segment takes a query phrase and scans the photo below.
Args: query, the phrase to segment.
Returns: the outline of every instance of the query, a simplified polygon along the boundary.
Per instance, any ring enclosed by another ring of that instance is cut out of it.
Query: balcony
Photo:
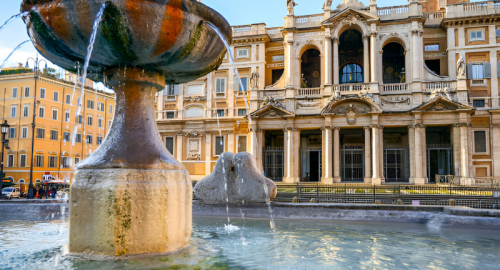
[[[298,28],[304,28],[309,27],[320,26],[323,20],[323,14],[315,14],[317,15],[297,16],[295,18],[295,26]]]
[[[402,6],[398,6],[388,7],[378,8],[377,10],[377,14],[380,18],[382,20],[395,20],[408,18],[409,16],[414,14],[410,14],[410,6],[408,5],[404,5]]]
[[[335,85],[333,86],[333,90],[336,92],[340,92],[341,95],[351,95],[356,94],[360,91],[367,91],[367,93],[370,89],[370,84],[366,84],[362,83],[364,84],[345,84]]]
[[[482,1],[484,2],[464,3],[448,5],[446,6],[447,13],[446,17],[448,18],[471,17],[492,15],[493,14],[500,14],[500,1]]]
[[[441,82],[425,82],[423,86],[423,92],[432,92],[436,90],[444,89],[453,90],[451,91],[456,90],[456,81],[445,81]]]
[[[297,90],[297,97],[300,98],[321,97],[322,97],[323,89],[321,88],[301,88]]]
[[[443,19],[446,18],[446,12],[442,11],[437,11],[439,12],[425,12],[424,15],[425,20],[426,18],[425,24],[426,26],[435,25],[440,25]]]
[[[410,92],[410,88],[408,83],[398,83],[394,84],[385,84],[381,85],[381,93],[390,94],[402,93],[406,93]]]

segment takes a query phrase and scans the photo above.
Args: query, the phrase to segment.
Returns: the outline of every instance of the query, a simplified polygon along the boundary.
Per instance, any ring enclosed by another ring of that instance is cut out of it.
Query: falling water
[[[30,41],[28,40],[25,41],[21,43],[9,54],[0,67],[0,72],[1,72],[4,66],[10,57],[19,49],[26,43]]]
[[[0,25],[0,33],[1,31],[4,27],[15,19],[21,17],[21,16],[25,16],[29,14],[29,12],[25,11],[27,12],[24,12],[14,15],[7,20],[1,27]]]
[[[77,104],[78,108],[75,114],[75,119],[79,120],[79,116],[81,113],[83,104],[84,96],[85,85],[90,59],[92,54],[93,48],[97,33],[106,5],[106,3],[103,3],[98,13],[95,22],[94,20],[93,31],[90,38],[89,45],[87,48],[87,54],[83,68],[82,73],[81,80],[77,76],[77,81],[76,79],[75,86],[80,80],[81,82],[81,87],[80,102]],[[72,145],[75,145],[76,135],[78,125],[75,125],[72,136]],[[82,134],[82,139],[85,137],[84,132]],[[73,92],[72,101],[75,94]]]
[[[234,57],[232,53],[229,45],[225,37],[219,29],[214,25],[210,22],[203,22],[205,23],[210,27],[217,33],[224,44],[227,50],[228,54],[230,58],[230,61],[233,67],[234,71],[236,75],[241,89],[245,89],[243,84],[240,78],[240,76],[235,64]],[[248,102],[245,94],[242,96],[244,97],[245,105],[247,112],[249,112]],[[253,126],[251,115],[248,115],[248,116],[250,127],[254,127]]]
[[[210,27],[217,33],[224,44],[227,50],[232,65],[235,73],[239,82],[241,90],[245,88],[244,87],[241,81],[240,76],[235,64],[234,57],[231,51],[231,49],[225,37],[219,29],[214,25],[210,22],[203,22],[205,23]],[[271,205],[269,199],[268,189],[266,185],[264,183],[264,188],[266,196],[266,203],[268,207],[270,215],[270,225],[273,230],[274,234],[275,232],[275,225],[273,217]],[[247,100],[246,95],[243,95],[247,112],[249,112],[249,109]],[[250,127],[254,128],[253,127],[253,125],[251,115],[248,114],[249,123]],[[226,181],[226,192],[227,190],[227,179]],[[228,221],[229,219],[229,210],[227,210],[228,212]],[[219,133],[220,131],[220,126],[219,128]]]
[[[76,113],[76,118],[80,114],[83,103],[84,91],[90,59],[92,54],[93,48],[97,33],[98,28],[99,28],[102,17],[104,13],[104,10],[106,6],[106,3],[103,3],[98,13],[95,22],[94,20],[93,31],[90,38],[89,45],[87,48],[87,54],[83,68],[82,72],[81,87],[81,94],[80,98],[81,102]]]

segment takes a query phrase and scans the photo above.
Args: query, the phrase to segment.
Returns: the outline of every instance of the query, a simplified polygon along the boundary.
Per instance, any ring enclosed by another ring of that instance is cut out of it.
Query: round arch
[[[321,87],[322,79],[322,62],[321,51],[314,46],[311,46],[309,49],[305,50],[301,53],[301,71],[300,69],[301,79],[300,84],[301,88],[316,88]]]
[[[336,37],[340,37],[340,35],[344,32],[349,29],[354,29],[359,31],[362,35],[363,36],[368,36],[370,32],[368,26],[363,22],[359,20],[355,19],[351,20],[345,19],[339,23],[335,28],[333,32],[333,36]]]
[[[390,41],[386,42],[382,49],[382,74],[383,84],[406,83],[406,58],[404,46],[404,43],[401,43],[399,39],[396,39],[396,41]]]

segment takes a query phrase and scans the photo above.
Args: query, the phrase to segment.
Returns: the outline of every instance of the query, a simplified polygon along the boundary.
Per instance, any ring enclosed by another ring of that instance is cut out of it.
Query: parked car
[[[2,197],[5,198],[9,199],[16,198],[20,198],[21,195],[20,190],[19,188],[15,187],[8,187],[3,189],[2,190]]]

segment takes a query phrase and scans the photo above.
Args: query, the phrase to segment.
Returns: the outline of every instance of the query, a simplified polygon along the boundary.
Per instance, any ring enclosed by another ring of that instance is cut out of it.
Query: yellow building
[[[37,107],[35,125],[33,183],[41,181],[42,175],[49,174],[56,179],[71,181],[74,170],[74,165],[91,154],[103,141],[111,124],[115,107],[115,95],[92,89],[92,81],[87,81],[80,114],[76,116],[81,97],[81,88],[74,89],[75,75],[67,73],[64,80],[39,73],[36,90],[35,87],[35,77],[33,72],[18,74],[0,75],[0,84],[1,110],[2,124],[6,119],[11,128],[6,136],[10,149],[4,149],[4,171],[7,178],[13,179],[15,183],[30,183],[30,173],[32,141],[32,127],[35,90]],[[18,68],[21,72],[27,69]],[[1,73],[14,73],[5,71]]]

